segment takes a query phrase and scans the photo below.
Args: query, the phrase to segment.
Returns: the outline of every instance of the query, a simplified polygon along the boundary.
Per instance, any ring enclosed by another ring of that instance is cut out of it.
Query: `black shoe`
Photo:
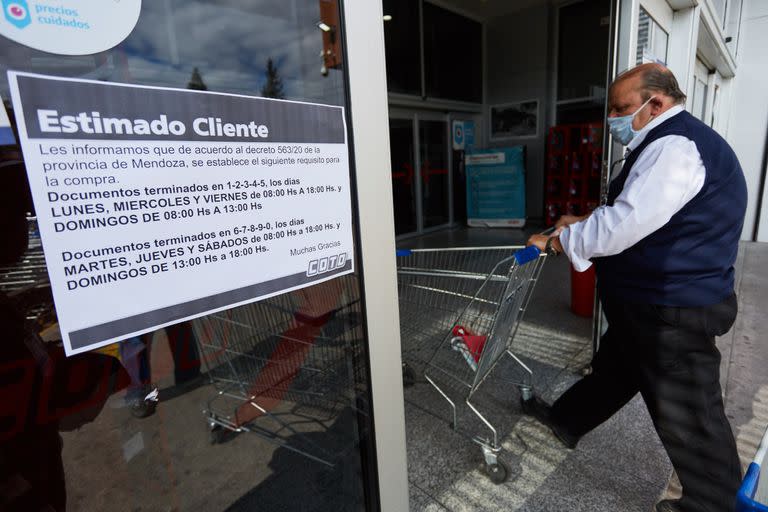
[[[524,414],[535,417],[541,423],[550,428],[552,432],[563,445],[570,449],[575,449],[580,437],[569,433],[564,428],[556,423],[552,418],[551,407],[537,397],[527,400],[522,400],[522,409]]]
[[[129,408],[131,414],[137,418],[145,418],[154,414],[157,404],[157,388],[150,385],[144,385],[138,388],[130,389],[126,395],[125,400],[126,404]]]
[[[656,512],[682,512],[682,509],[679,508],[678,504],[680,500],[663,500],[657,504],[655,508]]]

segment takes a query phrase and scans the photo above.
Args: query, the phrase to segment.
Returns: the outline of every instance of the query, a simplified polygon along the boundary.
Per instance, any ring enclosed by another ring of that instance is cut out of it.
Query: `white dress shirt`
[[[662,227],[702,189],[706,175],[704,164],[694,142],[684,136],[668,135],[653,141],[639,154],[627,178],[622,191],[611,206],[600,206],[586,220],[573,224],[560,233],[561,245],[577,271],[586,271],[591,265],[590,258],[619,254]],[[680,105],[671,108],[647,124],[628,145],[630,152],[640,145],[650,130],[684,110]]]

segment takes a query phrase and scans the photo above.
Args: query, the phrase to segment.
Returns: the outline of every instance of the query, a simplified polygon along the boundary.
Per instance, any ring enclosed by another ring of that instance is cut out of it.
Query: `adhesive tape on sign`
[[[141,8],[141,0],[66,0],[62,1],[50,0],[2,0],[3,15],[0,19],[0,34],[16,42],[35,49],[55,54],[66,55],[86,55],[105,51],[115,46],[127,38],[137,23]]]

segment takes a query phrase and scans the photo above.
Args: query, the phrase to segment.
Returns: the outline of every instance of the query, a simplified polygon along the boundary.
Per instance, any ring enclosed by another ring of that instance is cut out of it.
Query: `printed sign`
[[[454,150],[462,150],[471,151],[474,149],[475,141],[475,135],[474,133],[475,125],[474,121],[462,121],[454,120],[452,123],[452,145]]]
[[[453,142],[453,150],[463,150],[465,146],[464,131],[464,122],[455,120],[452,122]]]
[[[78,353],[180,321],[311,285],[354,271],[347,137],[344,108],[226,94],[48,77],[10,71],[8,75],[19,134],[35,206],[63,340],[68,354]]]
[[[525,223],[526,206],[525,199],[525,183],[524,146],[516,146],[507,148],[497,148],[486,150],[478,150],[472,155],[466,157],[467,189],[467,221],[469,226],[488,227],[523,227]]]
[[[488,150],[488,151],[470,155],[466,155],[465,160],[465,165],[491,165],[504,164],[506,159],[506,154],[502,151],[498,151]]]
[[[123,41],[133,30],[138,20],[141,8],[141,0],[71,0],[57,1],[31,0],[2,0],[3,15],[0,19],[0,34],[14,41],[32,48],[56,54],[67,55],[87,55],[108,50]]]
[[[464,121],[464,131],[465,149],[468,151],[473,151],[475,144],[475,125],[474,121]]]

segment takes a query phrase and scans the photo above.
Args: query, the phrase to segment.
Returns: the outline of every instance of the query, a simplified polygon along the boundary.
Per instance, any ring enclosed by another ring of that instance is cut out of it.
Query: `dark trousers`
[[[609,325],[592,363],[593,372],[570,388],[553,405],[553,418],[571,433],[581,436],[598,426],[618,411],[637,393],[641,393],[659,436],[681,481],[684,494],[679,506],[686,512],[732,512],[741,477],[741,468],[734,438],[724,410],[719,379],[720,354],[715,345],[715,337],[729,331],[737,313],[737,298],[733,296],[714,306],[690,308],[632,304],[607,299],[603,305]]]

